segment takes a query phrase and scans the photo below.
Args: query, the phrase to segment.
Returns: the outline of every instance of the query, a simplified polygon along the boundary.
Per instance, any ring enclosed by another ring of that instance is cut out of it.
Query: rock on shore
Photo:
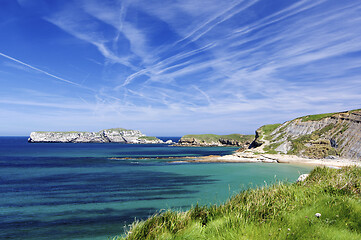
[[[35,143],[111,143],[109,142],[118,143],[138,143],[151,144],[164,143],[163,141],[157,138],[153,137],[149,137],[145,135],[138,130],[131,130],[120,128],[111,128],[113,129],[108,129],[97,132],[76,132],[78,131],[70,132],[60,132],[44,131],[32,132],[29,137],[28,142]]]

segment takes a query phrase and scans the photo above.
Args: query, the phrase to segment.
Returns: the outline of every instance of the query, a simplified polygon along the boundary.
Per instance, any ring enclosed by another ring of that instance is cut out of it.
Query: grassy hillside
[[[303,122],[306,121],[318,121],[325,118],[334,116],[335,115],[343,113],[348,113],[348,112],[350,113],[358,111],[360,111],[361,109],[356,109],[354,110],[341,112],[329,113],[317,114],[313,115],[309,115],[301,117],[301,118]]]
[[[186,212],[167,211],[152,217],[145,221],[134,223],[125,238],[120,237],[115,239],[234,239],[353,239],[361,239],[361,169],[354,167],[344,168],[340,170],[316,167],[304,182],[289,184],[278,183],[273,186],[247,190],[235,196],[223,205],[217,206],[196,206]],[[320,213],[321,217],[316,217],[315,213]]]
[[[268,137],[275,129],[281,125],[282,124],[267,124],[269,125],[265,125],[261,127],[257,130],[260,138],[262,138],[264,137],[266,140]]]

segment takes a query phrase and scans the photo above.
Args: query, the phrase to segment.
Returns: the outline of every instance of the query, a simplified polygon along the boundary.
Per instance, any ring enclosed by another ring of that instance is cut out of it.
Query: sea
[[[224,203],[233,195],[243,190],[273,184],[279,181],[295,182],[299,175],[310,172],[313,168],[309,166],[267,163],[191,163],[182,161],[186,157],[192,156],[223,155],[230,154],[238,148],[230,147],[179,147],[162,144],[75,143],[27,143],[27,137],[0,137],[0,239],[111,239],[116,236],[122,236],[134,221],[145,219],[153,214],[172,209],[178,211],[184,211],[197,204],[208,205]],[[161,137],[160,139],[178,141],[177,137]]]

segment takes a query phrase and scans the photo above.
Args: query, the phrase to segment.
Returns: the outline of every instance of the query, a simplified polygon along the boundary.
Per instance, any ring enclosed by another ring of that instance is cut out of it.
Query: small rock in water
[[[322,216],[321,215],[320,213],[316,213],[315,216],[316,217],[318,218]]]

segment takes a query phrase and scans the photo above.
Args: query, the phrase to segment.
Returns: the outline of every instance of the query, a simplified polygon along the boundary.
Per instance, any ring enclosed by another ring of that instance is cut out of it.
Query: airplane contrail
[[[27,67],[42,73],[58,80],[74,85],[84,88],[87,88],[75,82],[70,81],[60,77],[54,75],[38,68],[32,66],[19,60],[9,56],[0,52],[0,55],[10,60],[14,61]]]

